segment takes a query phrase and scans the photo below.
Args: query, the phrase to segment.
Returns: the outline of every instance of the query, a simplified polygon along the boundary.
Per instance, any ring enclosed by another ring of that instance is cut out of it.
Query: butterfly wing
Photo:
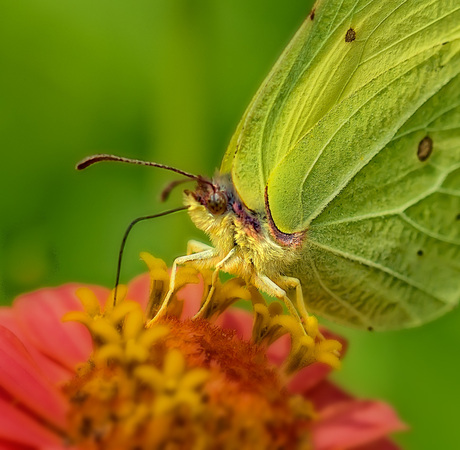
[[[271,213],[277,228],[286,233],[307,230],[301,263],[286,271],[301,279],[309,308],[338,321],[362,327],[384,329],[415,325],[431,319],[451,308],[460,298],[460,9],[457,1],[347,1],[325,0],[317,4],[313,19],[307,19],[253,100],[242,120],[225,156],[221,171],[230,172],[237,191],[249,208],[263,212],[266,189]]]
[[[457,76],[428,101],[401,127],[391,141],[361,170],[348,183],[309,226],[308,243],[304,250],[303,264],[292,269],[302,281],[312,309],[340,322],[377,329],[387,329],[418,325],[441,315],[455,306],[460,297],[460,78]],[[420,161],[418,152],[423,150],[426,142],[431,143],[431,153],[425,161]]]

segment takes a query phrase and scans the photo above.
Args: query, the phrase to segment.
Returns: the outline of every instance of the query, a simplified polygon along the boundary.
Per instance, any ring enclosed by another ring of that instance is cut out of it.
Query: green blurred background
[[[178,178],[155,169],[113,164],[99,165],[79,174],[74,169],[75,162],[92,153],[108,152],[170,164],[191,172],[209,175],[218,167],[229,139],[243,111],[270,68],[311,7],[312,1],[291,0],[288,5],[278,0],[139,0],[130,2],[118,0],[53,0],[0,2],[0,135],[2,156],[0,166],[0,302],[9,303],[18,293],[74,280],[112,286],[119,246],[125,227],[134,218],[181,204],[181,188],[175,191],[166,205],[159,203],[159,193],[169,180]],[[458,429],[460,316],[458,311],[417,330],[378,334],[335,328],[350,339],[350,350],[336,378],[358,395],[391,401],[412,430],[397,437],[405,449],[460,449]],[[188,238],[204,239],[184,212],[157,220],[137,225],[128,242],[122,275],[122,282],[145,270],[137,255],[144,249],[170,262],[185,251]]]

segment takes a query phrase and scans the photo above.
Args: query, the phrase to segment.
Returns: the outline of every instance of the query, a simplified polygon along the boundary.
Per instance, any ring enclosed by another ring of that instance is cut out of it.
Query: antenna
[[[216,186],[210,181],[200,176],[192,174],[170,166],[153,162],[134,159],[108,154],[97,154],[88,157],[77,163],[76,168],[78,170],[82,170],[96,163],[101,162],[109,161],[155,167],[171,171],[197,181],[198,183],[207,184],[211,186],[214,192],[216,191]],[[114,297],[113,304],[116,305],[118,287],[120,276],[122,259],[126,241],[129,234],[134,225],[142,221],[168,215],[180,211],[188,209],[188,205],[173,209],[157,214],[139,217],[132,221],[127,228],[123,237],[119,253],[114,291]],[[179,182],[174,182],[164,190],[164,195],[166,198],[170,190]]]
[[[134,159],[107,154],[97,154],[88,157],[77,163],[76,168],[78,170],[82,170],[96,163],[101,162],[110,161],[127,163],[132,164],[155,167],[171,171],[179,174],[189,178],[197,180],[199,182],[211,185],[215,192],[215,187],[212,182],[204,179],[200,176],[192,174],[170,166],[153,162]]]
[[[161,193],[160,200],[161,202],[165,202],[168,198],[172,190],[177,186],[187,182],[189,182],[192,180],[183,179],[179,179],[181,180],[176,180],[171,182],[166,186],[165,187]]]
[[[130,223],[125,232],[122,241],[119,253],[117,267],[116,277],[114,291],[114,296],[113,305],[116,306],[117,297],[117,293],[120,276],[122,259],[126,241],[129,234],[134,225],[142,221],[159,217],[171,214],[180,211],[188,209],[188,205],[174,209],[165,211],[157,214],[139,217],[135,219]]]

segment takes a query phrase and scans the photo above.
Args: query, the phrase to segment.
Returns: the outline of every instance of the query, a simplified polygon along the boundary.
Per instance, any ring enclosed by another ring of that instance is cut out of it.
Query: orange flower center
[[[222,449],[239,447],[245,449],[308,448],[308,428],[313,416],[312,406],[301,397],[290,395],[282,386],[277,370],[267,362],[264,349],[249,342],[236,338],[233,333],[221,329],[203,319],[180,321],[176,319],[169,319],[149,329],[141,328],[132,341],[120,339],[118,351],[107,349],[108,344],[99,342],[91,360],[81,367],[77,375],[65,388],[71,407],[69,416],[71,444],[87,449],[120,449],[187,448]],[[155,330],[156,338],[143,356],[139,350],[136,358],[127,358],[127,349],[153,339],[144,337]]]
[[[241,280],[233,279],[223,284],[216,282],[212,308],[205,310],[200,319],[178,320],[183,304],[174,294],[165,315],[154,317],[166,295],[170,277],[163,262],[147,255],[145,259],[149,266],[151,278],[149,301],[145,314],[138,303],[126,299],[126,288],[118,285],[117,300],[109,299],[103,312],[95,295],[85,288],[77,292],[85,310],[68,313],[64,319],[82,322],[90,331],[93,341],[93,353],[89,361],[81,365],[73,379],[63,389],[69,400],[69,444],[86,449],[272,449],[309,449],[309,430],[314,414],[311,404],[301,396],[290,394],[282,383],[286,375],[318,360],[337,367],[340,343],[322,337],[315,319],[311,317],[304,328],[291,317],[284,316],[279,308],[268,306],[256,290],[247,289]],[[230,332],[215,326],[207,320],[216,316],[241,297],[252,301],[255,316],[252,341],[243,341]],[[280,336],[287,333],[291,335],[292,347],[282,370],[270,364],[266,356],[266,347]],[[198,281],[196,273],[184,268],[178,274],[176,286]],[[208,273],[200,273],[205,281],[204,298],[209,290]]]

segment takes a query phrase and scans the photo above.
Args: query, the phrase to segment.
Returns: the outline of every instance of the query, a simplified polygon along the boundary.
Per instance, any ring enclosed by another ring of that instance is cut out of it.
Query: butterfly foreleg
[[[295,305],[298,312],[302,320],[305,321],[309,316],[308,312],[306,308],[303,296],[302,286],[300,280],[294,277],[282,276],[281,279],[283,287],[287,289],[291,289],[295,290]]]
[[[300,280],[294,277],[282,276],[281,279],[283,287],[287,289],[291,289],[295,290],[295,305],[304,327],[308,328],[311,321],[311,317],[308,312],[305,304],[303,295],[302,286]],[[320,332],[319,337],[325,339]],[[314,317],[313,319],[315,322],[316,320]]]
[[[195,253],[199,253],[210,250],[214,250],[212,249],[214,248],[204,243],[194,240],[189,240],[187,244],[187,255],[190,255]]]
[[[323,339],[325,339],[320,332],[318,335],[316,319],[311,315],[310,317],[304,304],[302,288],[300,281],[296,278],[283,276],[280,279],[283,288],[266,276],[260,275],[255,278],[255,286],[269,295],[278,299],[283,302],[291,315],[302,324],[302,328],[306,334],[312,337],[315,335]],[[285,289],[295,289],[295,304],[292,302]]]
[[[220,270],[233,258],[236,252],[236,246],[220,261],[215,265],[215,269],[212,275],[211,282],[211,286],[205,301],[197,313],[194,318],[202,317],[204,315],[208,308],[215,290],[215,285],[217,281],[219,274]]]
[[[165,315],[171,299],[175,291],[175,283],[176,279],[177,267],[191,262],[197,261],[210,260],[218,256],[218,251],[210,246],[208,249],[184,256],[179,257],[174,260],[173,265],[171,270],[171,274],[168,293],[166,295],[160,308],[155,316],[149,323],[149,325]]]
[[[274,297],[283,302],[286,307],[291,315],[295,318],[301,322],[301,318],[298,313],[294,305],[284,289],[283,289],[277,284],[268,277],[264,275],[257,275],[254,279],[254,284],[256,288],[264,292],[270,296]]]

